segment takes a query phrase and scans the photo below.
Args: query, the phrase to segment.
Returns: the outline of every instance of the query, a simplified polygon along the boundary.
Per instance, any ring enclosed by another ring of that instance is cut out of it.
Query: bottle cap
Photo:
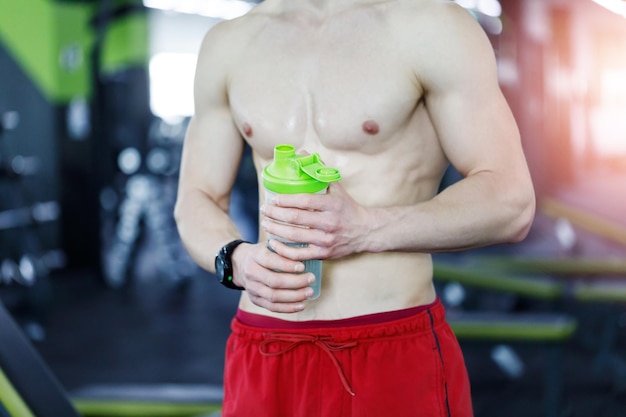
[[[287,194],[316,193],[325,189],[329,183],[339,181],[341,178],[339,171],[335,168],[327,167],[322,163],[318,154],[306,155],[296,155],[294,146],[287,144],[281,144],[274,147],[274,160],[263,169],[262,178],[264,187],[269,190],[278,194]]]

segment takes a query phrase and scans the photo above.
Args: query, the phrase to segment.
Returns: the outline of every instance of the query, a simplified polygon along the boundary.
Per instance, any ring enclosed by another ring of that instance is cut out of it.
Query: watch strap
[[[224,267],[221,276],[218,276],[221,284],[228,288],[241,291],[245,289],[237,285],[233,282],[233,275],[232,255],[234,251],[240,244],[245,243],[251,243],[244,240],[238,239],[230,242],[223,246],[218,253],[217,257],[221,257]]]

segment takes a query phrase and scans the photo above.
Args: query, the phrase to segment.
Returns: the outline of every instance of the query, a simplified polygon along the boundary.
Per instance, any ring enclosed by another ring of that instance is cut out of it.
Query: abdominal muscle
[[[305,302],[305,310],[289,314],[272,312],[253,304],[244,291],[238,307],[248,312],[293,321],[324,320],[334,320],[370,314],[404,309],[432,303],[436,297],[432,279],[432,260],[429,254],[415,253],[384,252],[386,253],[367,253],[355,255],[339,260],[324,261],[322,268],[322,289],[319,298]]]
[[[304,311],[288,314],[271,312],[252,303],[246,292],[241,293],[240,308],[248,312],[293,321],[322,320],[334,320],[370,314],[404,309],[432,303],[436,297],[433,282],[432,260],[430,254],[415,252],[389,252],[378,253],[359,253],[340,259],[323,261],[321,294],[317,299],[306,301]],[[342,174],[342,185],[355,200],[368,207],[379,207],[387,205],[409,205],[432,198],[437,190],[445,164],[436,142],[423,133],[418,136],[399,137],[393,142],[396,146],[382,146],[372,157],[355,151],[332,152],[313,142],[301,144],[302,148],[324,155],[326,165],[338,168]],[[259,178],[261,169],[269,162],[272,154],[262,157],[257,153],[253,155]],[[267,241],[265,232],[262,228],[259,232],[260,242]],[[263,187],[259,183],[260,201],[264,202]],[[382,191],[373,194],[372,187]],[[352,167],[368,167],[357,171]],[[427,131],[422,123],[422,132]]]

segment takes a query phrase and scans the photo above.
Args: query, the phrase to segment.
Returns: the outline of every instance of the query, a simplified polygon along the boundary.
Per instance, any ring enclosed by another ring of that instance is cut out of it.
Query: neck
[[[291,12],[306,11],[315,13],[321,16],[325,16],[344,10],[357,6],[369,4],[377,2],[381,0],[300,0],[282,0],[281,5],[284,11]]]

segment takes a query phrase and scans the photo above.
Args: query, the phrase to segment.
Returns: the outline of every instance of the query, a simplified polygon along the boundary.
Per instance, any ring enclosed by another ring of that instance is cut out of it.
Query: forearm
[[[371,229],[368,234],[368,249],[374,252],[383,251],[399,251],[438,252],[463,250],[501,243],[519,241],[525,237],[534,217],[535,200],[530,181],[519,181],[519,183],[507,183],[490,173],[486,172],[473,175],[449,187],[431,200],[416,205],[372,210]]]
[[[215,256],[221,247],[226,243],[241,237],[236,227],[228,215],[227,204],[223,208],[199,190],[190,190],[179,193],[174,214],[179,234],[186,249],[190,255],[199,266],[208,271],[214,273],[215,269],[214,262]]]

